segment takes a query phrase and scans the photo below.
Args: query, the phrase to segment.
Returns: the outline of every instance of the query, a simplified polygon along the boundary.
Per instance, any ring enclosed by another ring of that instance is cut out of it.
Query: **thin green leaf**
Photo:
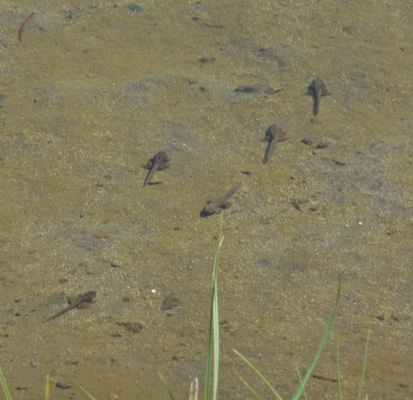
[[[220,252],[223,241],[222,229],[223,225],[223,218],[221,214],[220,230],[219,235],[218,249],[215,256],[213,274],[213,286],[211,302],[208,343],[207,366],[205,388],[205,400],[209,400],[210,383],[212,364],[212,341],[214,344],[214,351],[213,355],[214,361],[213,390],[213,400],[216,400],[218,391],[219,354],[219,326],[218,305],[217,282],[217,278]]]
[[[218,383],[219,361],[219,347],[220,342],[219,335],[219,323],[218,300],[218,293],[217,280],[218,268],[219,252],[222,245],[223,237],[220,242],[219,249],[217,253],[216,261],[214,267],[214,288],[213,311],[213,322],[214,330],[213,328],[214,336],[214,371],[213,394],[213,399],[216,400],[218,392]],[[221,229],[222,231],[222,224]]]
[[[9,391],[6,381],[1,369],[0,370],[0,382],[3,388],[3,390],[5,394],[7,400],[12,400],[12,398]]]
[[[193,400],[194,391],[193,382],[191,382],[190,389],[189,400]]]
[[[341,293],[341,286],[342,276],[340,272],[339,277],[339,285],[337,294],[336,301],[328,327],[315,356],[304,378],[293,397],[293,400],[299,400],[310,377],[313,370],[324,347],[333,324],[337,311],[337,309]],[[267,385],[274,394],[279,400],[283,400],[281,398],[275,390],[257,369],[243,356],[235,350],[233,351],[246,362],[260,377]]]
[[[302,384],[304,396],[306,400],[308,400],[306,394],[305,390],[305,386],[303,386],[303,383],[301,375],[299,371],[299,369],[297,365],[296,367],[296,371],[300,381],[301,386]]]
[[[89,392],[78,383],[72,378],[64,373],[60,371],[58,371],[58,373],[73,384],[78,388],[88,397],[92,400],[96,400]]]
[[[50,375],[51,374],[47,373],[46,378],[45,396],[45,400],[50,400]]]
[[[339,348],[339,338],[338,333],[336,337],[337,347],[337,361],[338,379],[339,396],[339,400],[343,400],[342,394],[341,377],[340,367]]]
[[[366,343],[364,359],[360,384],[358,395],[358,400],[360,400],[362,393],[362,391],[364,380],[366,369],[367,359],[368,351],[368,347],[370,339],[370,331],[368,331]]]
[[[240,375],[239,377],[240,379],[249,390],[260,400],[265,400],[264,397],[263,397],[255,391],[252,387],[252,386],[249,385],[248,382],[246,382]]]
[[[314,368],[323,349],[327,340],[333,324],[337,311],[339,301],[341,293],[341,286],[342,276],[339,272],[339,284],[336,301],[333,311],[328,327],[319,347],[315,356],[303,380],[302,385],[300,385],[292,399],[295,400],[299,400],[304,388],[308,381]]]
[[[249,365],[252,370],[253,368],[253,370],[270,389],[277,398],[278,400],[282,400],[281,396],[276,392],[276,391],[266,379],[253,365],[249,360],[237,351],[238,350],[233,349],[234,352]]]
[[[161,374],[159,374],[160,377],[169,395],[170,396],[171,400],[175,400],[175,398],[171,390],[168,385],[166,380],[165,380]]]

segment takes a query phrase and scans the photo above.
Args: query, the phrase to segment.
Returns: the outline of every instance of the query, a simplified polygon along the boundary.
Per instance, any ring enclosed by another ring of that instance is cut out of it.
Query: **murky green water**
[[[187,396],[190,381],[196,376],[204,380],[213,260],[219,227],[219,215],[199,218],[207,199],[217,198],[239,182],[243,184],[224,213],[224,242],[219,279],[221,334],[221,399],[252,398],[237,378],[239,374],[266,391],[232,351],[234,347],[245,355],[279,388],[282,396],[289,397],[299,383],[294,367],[307,368],[324,333],[336,295],[338,271],[343,271],[343,294],[334,332],[340,334],[343,382],[346,398],[356,395],[367,330],[372,335],[365,391],[372,399],[410,399],[413,393],[409,379],[413,366],[409,351],[413,343],[411,255],[412,218],[411,75],[413,6],[407,2],[263,1],[141,2],[142,12],[133,12],[126,2],[3,2],[0,15],[1,226],[0,291],[1,295],[0,364],[16,400],[42,397],[46,372],[59,380],[56,370],[63,370],[86,386],[97,398],[163,398],[165,392],[157,373],[167,378],[177,397]],[[335,358],[335,342],[333,334],[318,364],[320,375],[328,379],[311,379],[307,392],[310,399],[338,399]],[[72,311],[46,324],[42,321],[66,306],[66,296],[97,290],[97,300],[89,309]],[[279,143],[268,165],[261,165],[265,149],[264,132],[274,122],[287,131],[287,141]],[[161,149],[171,157],[170,168],[157,173],[154,181],[162,183],[142,187],[147,172],[142,166]],[[323,79],[331,95],[322,98],[319,115],[314,120],[307,88],[316,75]],[[53,388],[52,399],[81,398],[78,392]],[[22,44],[18,39],[18,29],[31,11],[36,13],[26,27]],[[119,323],[140,322],[145,327],[137,334]],[[256,85],[257,93],[234,92],[239,86]],[[161,306],[167,297],[176,299],[177,306],[167,309]],[[301,212],[291,204],[295,197]]]

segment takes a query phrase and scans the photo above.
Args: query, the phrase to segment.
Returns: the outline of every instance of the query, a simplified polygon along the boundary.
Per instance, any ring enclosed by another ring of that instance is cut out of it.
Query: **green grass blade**
[[[337,347],[337,361],[338,379],[339,396],[339,400],[343,400],[342,394],[341,377],[340,367],[339,348],[339,340],[338,333],[336,337]]]
[[[336,301],[330,321],[328,327],[320,345],[314,358],[302,382],[293,397],[293,400],[299,400],[304,388],[308,381],[314,368],[323,349],[327,340],[333,324],[337,311],[339,301],[341,293],[341,286],[342,276],[340,272],[339,277],[339,284]]]
[[[50,400],[50,375],[51,374],[47,373],[46,378],[45,396],[45,400]]]
[[[254,390],[254,388],[247,383],[249,382],[246,382],[241,376],[240,379],[249,390],[260,400],[265,400],[264,397],[263,397]]]
[[[219,260],[220,252],[223,241],[222,229],[223,225],[223,218],[221,217],[218,248],[215,257],[213,273],[213,288],[212,293],[210,314],[208,343],[207,366],[206,371],[205,394],[205,400],[209,400],[210,383],[212,364],[212,341],[214,344],[214,365],[213,388],[213,399],[216,400],[217,396],[218,388],[219,357],[219,328],[218,305],[217,283],[217,279]]]
[[[364,380],[366,369],[367,359],[368,351],[368,347],[370,339],[370,331],[368,331],[366,343],[364,359],[360,384],[358,395],[358,400],[360,400],[362,393],[362,391]]]
[[[0,370],[0,382],[3,388],[3,390],[5,394],[7,400],[12,400],[12,398],[9,391],[6,381],[1,369]]]
[[[219,252],[222,245],[223,237],[221,238],[217,254],[216,261],[214,264],[214,274],[213,278],[214,284],[214,289],[213,312],[213,323],[214,327],[213,331],[214,335],[214,371],[213,394],[213,399],[216,400],[218,392],[218,384],[219,362],[219,351],[220,347],[219,330],[219,322],[218,303],[218,299],[217,276],[218,270]],[[222,220],[221,222],[221,233],[222,231]]]
[[[211,360],[212,354],[211,356],[212,348],[212,328],[213,324],[212,323],[213,318],[212,307],[211,309],[210,316],[209,329],[208,342],[207,357],[206,372],[205,389],[204,394],[205,392],[205,400],[209,399],[210,382],[211,368]]]
[[[198,400],[199,386],[199,382],[197,376],[192,383],[191,381],[189,400]]]
[[[277,398],[278,400],[282,400],[281,396],[276,392],[276,391],[266,379],[253,365],[249,360],[237,351],[238,350],[233,349],[233,350],[243,361],[247,363],[250,367],[261,379],[270,389]]]
[[[193,400],[194,393],[193,382],[191,382],[190,389],[189,400]]]
[[[167,382],[160,373],[159,375],[169,395],[171,400],[175,400],[175,398]]]
[[[89,392],[78,383],[72,378],[64,373],[60,371],[57,372],[63,377],[69,381],[79,389],[88,397],[92,400],[96,400]]]
[[[293,400],[299,400],[310,377],[313,370],[324,347],[333,324],[337,311],[337,309],[341,294],[341,286],[342,276],[340,272],[339,277],[339,285],[337,294],[336,301],[328,327],[320,345],[314,358],[304,378],[300,383],[300,385],[293,397]],[[233,351],[248,364],[259,376],[263,380],[277,398],[278,400],[282,400],[280,396],[270,384],[258,370],[243,356],[235,350]]]
[[[302,378],[300,373],[299,370],[298,366],[296,366],[296,371],[300,381],[301,386],[303,383]],[[303,392],[305,399],[306,400],[308,400],[307,395],[306,397],[305,387],[303,387]]]

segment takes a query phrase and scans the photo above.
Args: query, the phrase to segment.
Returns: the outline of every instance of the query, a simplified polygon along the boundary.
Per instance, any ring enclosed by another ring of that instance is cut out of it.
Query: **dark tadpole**
[[[144,188],[146,184],[150,184],[152,179],[157,171],[162,171],[168,168],[170,159],[164,151],[161,151],[156,154],[155,154],[153,158],[150,159],[144,168],[148,169],[149,171],[144,181],[143,186]]]
[[[286,132],[280,127],[276,124],[272,124],[266,131],[265,134],[265,138],[268,142],[268,145],[265,151],[263,162],[263,164],[266,164],[269,160],[276,147],[277,143],[286,140]]]
[[[218,213],[219,213],[221,209],[224,209],[229,208],[230,204],[227,201],[231,196],[239,190],[242,185],[241,182],[233,187],[226,193],[222,196],[216,199],[211,201],[207,201],[205,206],[203,210],[201,211],[200,216],[201,217],[206,217],[213,214]]]
[[[313,116],[316,116],[318,113],[320,105],[321,96],[325,96],[331,94],[327,91],[325,83],[318,77],[316,77],[311,83],[308,87],[308,94],[312,96],[313,98]]]

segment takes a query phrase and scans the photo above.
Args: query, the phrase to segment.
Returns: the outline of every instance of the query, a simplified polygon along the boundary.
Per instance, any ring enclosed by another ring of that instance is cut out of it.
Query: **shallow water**
[[[371,335],[365,393],[376,399],[412,399],[412,297],[411,252],[412,222],[412,82],[411,78],[413,5],[407,2],[231,1],[140,2],[143,12],[132,12],[126,3],[79,1],[27,3],[6,1],[0,6],[1,64],[0,134],[2,247],[0,263],[1,322],[0,363],[15,400],[42,397],[46,372],[62,382],[56,372],[61,369],[85,385],[96,398],[163,398],[165,392],[157,373],[166,377],[177,397],[187,396],[190,381],[197,375],[203,385],[213,263],[220,217],[199,218],[206,200],[218,197],[240,182],[244,183],[224,212],[224,237],[219,276],[221,339],[220,398],[252,398],[237,376],[242,375],[269,397],[264,387],[231,350],[236,348],[253,362],[287,398],[298,387],[296,364],[302,371],[309,365],[325,330],[335,300],[339,270],[343,272],[342,300],[334,329],[317,366],[323,379],[311,379],[306,393],[311,399],[336,399],[335,333],[340,337],[344,397],[356,395],[368,330]],[[97,300],[89,309],[72,311],[50,322],[42,321],[66,306],[66,296],[97,290]],[[163,149],[171,157],[170,169],[156,173],[155,184],[142,188],[147,160]],[[261,165],[265,149],[264,132],[274,122],[287,131],[287,141],[279,143],[268,165]],[[306,89],[316,75],[322,78],[331,94],[322,98],[319,116],[312,118],[312,100]],[[52,399],[81,398],[76,389],[53,388]],[[18,29],[31,11],[36,13],[26,28],[22,44],[18,39]],[[145,327],[137,334],[116,323],[141,322]],[[242,85],[259,85],[258,94],[233,92]],[[167,310],[161,306],[168,295],[179,305]],[[301,213],[291,203],[296,197]]]

